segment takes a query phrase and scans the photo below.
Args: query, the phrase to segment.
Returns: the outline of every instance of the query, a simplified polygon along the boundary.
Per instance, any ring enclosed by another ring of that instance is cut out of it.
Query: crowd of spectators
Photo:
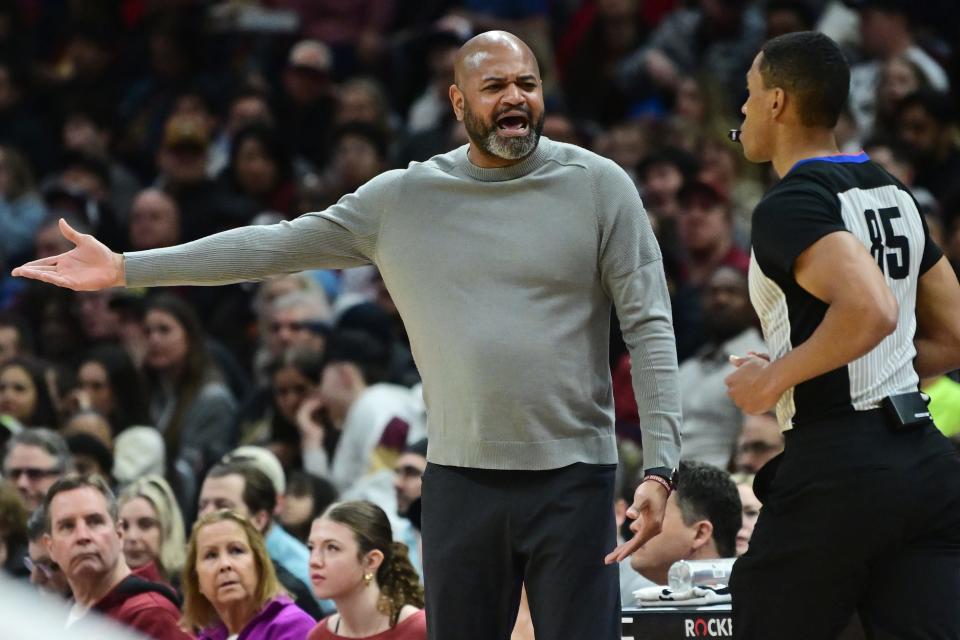
[[[161,637],[177,637],[180,617],[204,638],[226,638],[251,625],[286,625],[302,638],[322,616],[333,615],[312,639],[397,628],[401,638],[423,637],[418,487],[426,464],[426,412],[402,319],[375,267],[305,272],[224,287],[74,292],[7,276],[14,265],[71,249],[57,225],[61,218],[120,252],[169,246],[242,225],[271,224],[326,207],[379,173],[448,151],[468,141],[448,102],[456,50],[474,34],[495,28],[523,37],[538,56],[548,106],[543,135],[611,157],[633,178],[659,240],[672,298],[685,422],[683,479],[667,513],[668,531],[621,568],[625,605],[632,585],[662,580],[671,560],[743,554],[760,506],[748,481],[784,444],[773,416],[742,416],[724,393],[729,354],[765,350],[746,293],[751,211],[775,178],[768,166],[749,165],[725,134],[739,123],[747,69],[765,39],[791,31],[818,28],[840,42],[852,65],[850,100],[836,131],[843,152],[863,150],[911,189],[937,242],[960,269],[960,139],[957,132],[958,30],[950,0],[920,3],[903,0],[350,0],[86,0],[79,2],[0,0],[0,448],[0,566],[58,598],[72,597],[71,622],[94,608]],[[623,491],[615,509],[621,522],[640,469],[640,434],[628,357],[613,318],[610,353]],[[960,434],[960,384],[946,376],[924,382],[938,426],[949,435]],[[79,529],[89,532],[90,556],[74,557]],[[359,600],[349,581],[375,585]]]

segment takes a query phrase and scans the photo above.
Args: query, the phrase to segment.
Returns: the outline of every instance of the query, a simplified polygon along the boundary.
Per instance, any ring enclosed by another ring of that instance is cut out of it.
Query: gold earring
[[[369,586],[372,582],[374,575],[371,573],[367,573],[365,574],[364,574],[363,578],[365,582],[366,586]]]

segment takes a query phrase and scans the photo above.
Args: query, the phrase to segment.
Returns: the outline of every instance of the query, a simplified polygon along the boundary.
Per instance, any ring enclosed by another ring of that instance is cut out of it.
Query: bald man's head
[[[540,79],[539,67],[535,56],[530,48],[521,39],[506,31],[489,31],[477,35],[469,40],[461,47],[455,60],[455,83],[459,86],[470,77],[470,74],[481,73],[484,65],[495,53],[517,56],[525,59],[534,69],[536,77]]]
[[[491,31],[477,35],[462,46],[455,60],[455,83],[450,87],[449,94],[456,117],[463,122],[471,142],[470,159],[478,165],[492,167],[512,164],[529,155],[536,147],[543,127],[544,109],[541,78],[536,58],[528,46],[514,35],[501,31]]]

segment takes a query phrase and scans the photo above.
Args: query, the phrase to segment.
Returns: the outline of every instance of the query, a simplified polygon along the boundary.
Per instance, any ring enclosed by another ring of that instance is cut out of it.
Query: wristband
[[[662,477],[654,474],[644,476],[642,482],[653,481],[661,485],[667,492],[668,496],[672,493],[672,487],[669,481]]]

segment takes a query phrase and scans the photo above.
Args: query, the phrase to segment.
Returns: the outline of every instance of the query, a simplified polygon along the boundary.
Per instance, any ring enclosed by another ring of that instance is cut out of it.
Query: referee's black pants
[[[422,504],[422,534],[428,637],[432,640],[509,640],[517,615],[522,582],[526,588],[536,640],[621,640],[618,567],[603,565],[604,556],[617,546],[613,510],[615,465],[578,464],[549,471],[507,471],[472,469],[428,464],[423,479]]]
[[[755,640],[789,639],[816,640],[835,638],[858,610],[868,639],[960,639],[960,459],[953,445],[931,425],[910,431],[891,431],[883,413],[878,410],[797,427],[787,432],[785,452],[760,471],[754,488],[763,506],[747,553],[736,562],[731,580],[735,638]]]

